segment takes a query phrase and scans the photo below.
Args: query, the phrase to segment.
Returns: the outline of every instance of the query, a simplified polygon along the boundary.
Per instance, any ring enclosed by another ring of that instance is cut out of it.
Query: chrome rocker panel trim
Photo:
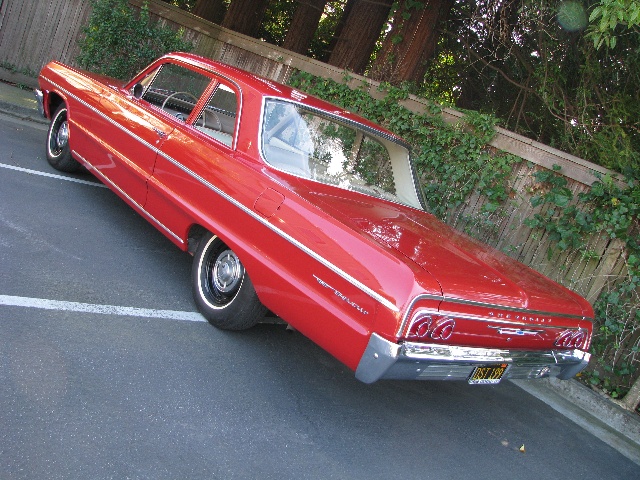
[[[372,383],[381,379],[438,380],[467,380],[476,366],[498,364],[509,364],[501,380],[511,378],[539,378],[553,376],[562,379],[571,378],[586,367],[591,354],[578,350],[558,350],[536,351],[497,349],[435,344],[426,344],[406,342],[401,344],[396,344],[385,339],[374,333],[370,338],[369,342],[356,370],[356,378],[365,383]]]

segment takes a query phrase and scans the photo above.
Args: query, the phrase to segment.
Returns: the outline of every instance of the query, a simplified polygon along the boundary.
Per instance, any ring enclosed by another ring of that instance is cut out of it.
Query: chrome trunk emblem
[[[535,335],[539,335],[545,332],[543,330],[523,329],[517,328],[503,327],[489,326],[489,328],[497,330],[498,334],[503,335],[513,335],[518,336]]]

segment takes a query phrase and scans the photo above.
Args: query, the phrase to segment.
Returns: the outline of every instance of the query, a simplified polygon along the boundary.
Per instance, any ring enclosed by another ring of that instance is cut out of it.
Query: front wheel
[[[70,173],[78,171],[81,167],[80,163],[73,159],[71,153],[69,145],[69,130],[66,105],[62,104],[55,112],[48,130],[46,154],[48,162],[57,170]]]
[[[244,268],[237,255],[216,236],[208,233],[200,241],[193,260],[192,271],[192,281],[194,298],[199,310],[211,324],[218,328],[228,330],[243,330],[254,326],[266,313],[266,308],[260,303],[252,284]]]

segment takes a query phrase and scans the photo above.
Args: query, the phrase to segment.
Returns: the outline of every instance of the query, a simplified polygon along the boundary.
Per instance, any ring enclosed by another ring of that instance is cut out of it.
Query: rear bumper
[[[387,341],[374,332],[356,370],[356,378],[366,383],[371,383],[381,379],[440,380],[467,380],[476,367],[497,364],[508,364],[507,368],[501,379],[514,378],[540,378],[550,376],[566,379],[571,378],[587,366],[591,354],[577,350],[559,350],[537,351],[493,349],[432,344],[407,343],[397,344]]]

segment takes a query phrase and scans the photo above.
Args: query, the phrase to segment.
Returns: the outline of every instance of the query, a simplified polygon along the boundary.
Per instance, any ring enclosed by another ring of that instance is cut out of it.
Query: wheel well
[[[50,92],[48,96],[48,111],[50,118],[53,114],[61,104],[65,103],[64,99],[61,96],[54,92]]]
[[[199,243],[202,237],[209,231],[202,226],[195,224],[190,227],[187,238],[187,251],[192,255],[194,255],[197,249]]]

